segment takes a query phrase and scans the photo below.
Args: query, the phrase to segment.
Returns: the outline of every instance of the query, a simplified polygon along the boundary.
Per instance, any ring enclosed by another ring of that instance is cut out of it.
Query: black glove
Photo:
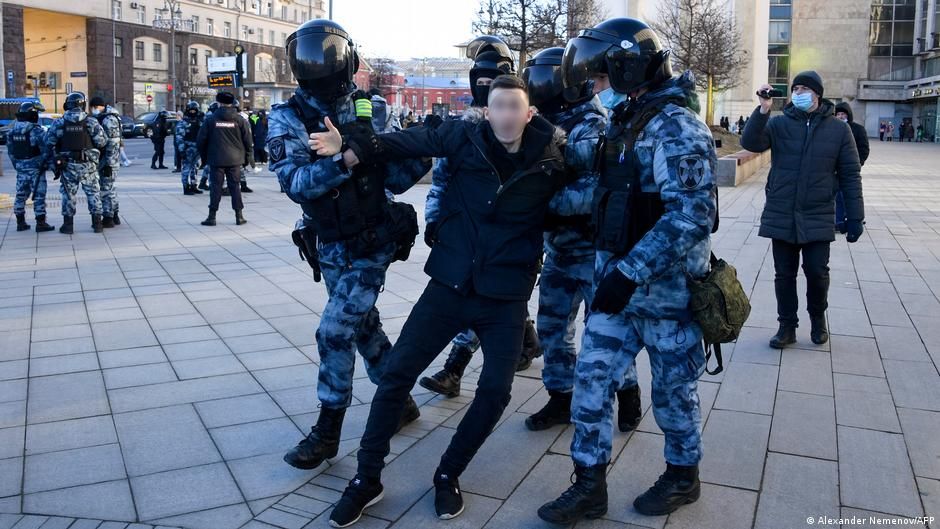
[[[858,241],[864,231],[864,222],[861,220],[847,220],[847,234],[846,238],[847,242],[854,243]]]
[[[345,138],[345,142],[349,149],[354,152],[361,163],[370,163],[374,161],[378,155],[382,152],[382,148],[380,140],[371,128],[362,127],[358,127]]]
[[[436,233],[439,224],[437,221],[427,222],[424,232],[424,241],[428,247],[433,247]]]
[[[443,119],[439,116],[435,114],[429,114],[424,121],[424,126],[434,129],[441,125],[443,123]]]
[[[595,292],[591,308],[591,312],[598,312],[610,314],[617,314],[623,311],[628,304],[630,299],[638,286],[635,282],[626,277],[623,273],[616,269],[605,276],[597,286]]]
[[[111,177],[113,173],[112,168],[110,165],[106,165],[100,169],[100,175],[103,177],[109,178]]]

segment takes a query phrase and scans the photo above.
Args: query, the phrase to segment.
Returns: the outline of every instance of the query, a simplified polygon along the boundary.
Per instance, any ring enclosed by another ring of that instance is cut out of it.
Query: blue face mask
[[[611,88],[607,88],[597,94],[602,104],[606,109],[611,110],[622,102],[627,100],[628,96],[625,94],[618,93]]]
[[[813,94],[808,92],[797,94],[792,94],[791,101],[795,107],[803,111],[808,111],[812,107],[813,103]]]

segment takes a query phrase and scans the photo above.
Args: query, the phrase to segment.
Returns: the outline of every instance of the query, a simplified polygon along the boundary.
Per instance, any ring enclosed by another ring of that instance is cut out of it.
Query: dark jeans
[[[373,399],[367,424],[358,455],[358,472],[365,476],[379,478],[389,451],[389,441],[396,431],[407,396],[420,375],[457,333],[469,328],[475,331],[481,341],[484,360],[474,399],[441,459],[441,468],[456,477],[461,474],[496,425],[510,399],[510,392],[516,365],[521,353],[526,316],[526,302],[498,300],[473,294],[465,296],[432,279],[410,314],[393,348],[387,356],[385,370]]]
[[[772,244],[775,272],[775,290],[777,302],[778,321],[783,324],[797,326],[799,320],[797,314],[798,309],[797,278],[801,253],[803,262],[803,270],[807,280],[807,290],[806,295],[808,312],[812,316],[822,316],[828,307],[828,291],[830,282],[828,265],[830,253],[830,242],[814,242],[798,245],[774,239]]]
[[[152,159],[152,165],[164,166],[165,145],[165,137],[160,137],[154,136],[151,138],[154,148],[154,153]]]
[[[223,184],[227,184],[231,196],[232,208],[237,211],[243,209],[243,205],[239,183],[239,179],[241,166],[221,167],[212,166],[209,173],[210,191],[210,211],[217,211],[220,203]]]
[[[844,199],[841,191],[837,191],[835,199],[835,225],[840,231],[844,229],[846,225],[846,216]]]

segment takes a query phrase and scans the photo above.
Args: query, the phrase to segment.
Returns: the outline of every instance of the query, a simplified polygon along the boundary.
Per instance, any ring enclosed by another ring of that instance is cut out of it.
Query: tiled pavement
[[[85,214],[76,217],[77,235],[17,233],[10,210],[0,212],[0,509],[0,527],[138,528],[160,526],[201,528],[324,527],[327,510],[354,471],[354,455],[374,389],[359,366],[340,457],[312,472],[293,470],[280,459],[317,417],[314,330],[326,296],[288,240],[298,209],[280,194],[268,172],[251,180],[257,192],[247,197],[247,226],[236,227],[225,209],[216,228],[201,227],[207,197],[182,197],[176,177],[135,167],[119,175],[124,224],[101,235],[92,234]],[[726,373],[701,381],[705,451],[702,500],[667,517],[647,518],[631,510],[632,498],[652,483],[662,469],[662,436],[648,410],[638,432],[617,436],[610,481],[611,508],[606,517],[579,528],[803,528],[807,517],[940,515],[940,181],[938,146],[876,143],[865,171],[867,234],[851,247],[840,237],[832,250],[831,344],[814,348],[802,326],[799,346],[780,353],[765,346],[776,322],[768,241],[755,235],[762,199],[762,178],[721,193],[721,231],[714,237],[716,253],[734,263],[752,297],[754,312],[737,345],[726,347]],[[542,528],[534,510],[568,485],[570,428],[528,433],[522,421],[545,401],[537,363],[517,378],[505,417],[462,479],[469,505],[463,517],[443,523],[433,517],[430,476],[472,393],[475,370],[464,383],[465,395],[449,401],[415,390],[423,417],[394,438],[392,460],[384,476],[388,495],[359,523],[362,528]],[[427,279],[420,270],[428,250],[419,242],[409,262],[393,265],[379,303],[386,329],[394,338]],[[649,361],[638,357],[645,408],[649,408]],[[14,179],[6,159],[0,192],[11,193]],[[421,204],[426,186],[417,186],[406,198]],[[55,191],[50,217],[60,223]]]

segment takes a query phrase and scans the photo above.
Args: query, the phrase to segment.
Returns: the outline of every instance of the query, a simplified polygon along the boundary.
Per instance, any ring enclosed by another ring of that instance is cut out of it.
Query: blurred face
[[[847,113],[843,112],[836,112],[835,115],[836,118],[841,120],[844,121],[848,121],[848,117]]]
[[[609,78],[607,74],[602,73],[598,73],[592,77],[593,81],[594,81],[593,92],[595,95],[610,87]]]
[[[533,117],[533,111],[529,104],[528,96],[525,90],[513,88],[498,88],[489,92],[488,106],[483,110],[497,139],[504,144],[512,144],[520,140],[526,126]]]

